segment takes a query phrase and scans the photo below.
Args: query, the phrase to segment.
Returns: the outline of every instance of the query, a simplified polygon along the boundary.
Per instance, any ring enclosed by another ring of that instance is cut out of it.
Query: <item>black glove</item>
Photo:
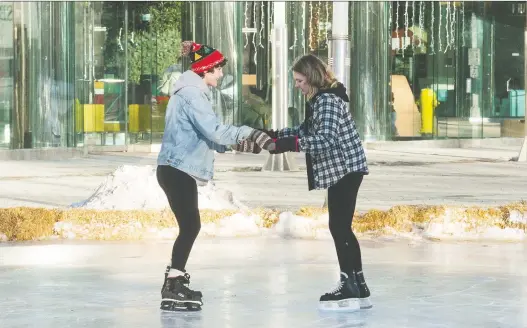
[[[270,138],[274,139],[278,139],[278,131],[275,131],[271,129],[272,130],[259,129],[258,130],[263,132],[267,134]]]
[[[268,135],[260,130],[254,129],[251,133],[247,139],[247,140],[255,142],[260,148],[270,151],[270,150],[274,150],[274,146],[273,139]]]
[[[294,136],[290,137],[286,137],[275,140],[275,150],[268,151],[272,154],[278,154],[286,152],[299,152],[298,142],[298,138],[297,136]]]

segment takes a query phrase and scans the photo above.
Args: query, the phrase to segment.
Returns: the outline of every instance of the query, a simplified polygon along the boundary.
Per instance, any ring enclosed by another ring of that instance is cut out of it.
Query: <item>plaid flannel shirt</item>
[[[354,121],[343,99],[331,93],[322,93],[309,103],[313,110],[313,116],[299,126],[292,128],[286,128],[279,131],[279,137],[299,136],[299,150],[312,155],[314,189],[326,189],[337,183],[342,177],[351,172],[358,172],[369,174],[365,153]],[[307,136],[305,132],[305,124],[307,124]]]

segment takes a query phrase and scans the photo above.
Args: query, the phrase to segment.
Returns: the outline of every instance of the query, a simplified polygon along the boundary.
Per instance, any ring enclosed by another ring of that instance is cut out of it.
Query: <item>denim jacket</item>
[[[213,179],[214,165],[214,151],[225,152],[227,146],[236,144],[249,136],[253,129],[247,126],[237,127],[220,123],[212,108],[210,90],[201,77],[192,71],[188,70],[182,74],[175,83],[172,94],[168,103],[165,120],[165,128],[160,152],[157,161],[157,165],[169,165],[187,173],[197,179],[207,181]]]

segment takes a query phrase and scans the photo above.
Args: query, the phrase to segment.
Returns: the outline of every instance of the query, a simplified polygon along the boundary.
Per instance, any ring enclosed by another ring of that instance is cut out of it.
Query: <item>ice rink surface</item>
[[[352,313],[322,313],[317,310],[318,297],[335,286],[338,274],[332,241],[287,240],[273,238],[199,239],[195,246],[187,268],[191,276],[191,287],[204,293],[204,309],[198,313],[163,313],[159,310],[160,292],[164,270],[171,251],[171,243],[131,243],[119,242],[0,244],[0,327],[115,327],[242,328],[265,327],[274,328],[343,327],[436,328],[442,327],[515,328],[527,327],[527,244],[467,243],[441,243],[379,240],[362,242],[365,277],[372,292],[373,309]]]

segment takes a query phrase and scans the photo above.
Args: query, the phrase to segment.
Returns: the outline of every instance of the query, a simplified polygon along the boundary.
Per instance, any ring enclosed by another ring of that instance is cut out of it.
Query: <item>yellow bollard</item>
[[[433,135],[434,119],[434,111],[438,104],[437,98],[435,93],[432,89],[426,88],[421,90],[420,98],[421,110],[421,134],[428,135]]]

